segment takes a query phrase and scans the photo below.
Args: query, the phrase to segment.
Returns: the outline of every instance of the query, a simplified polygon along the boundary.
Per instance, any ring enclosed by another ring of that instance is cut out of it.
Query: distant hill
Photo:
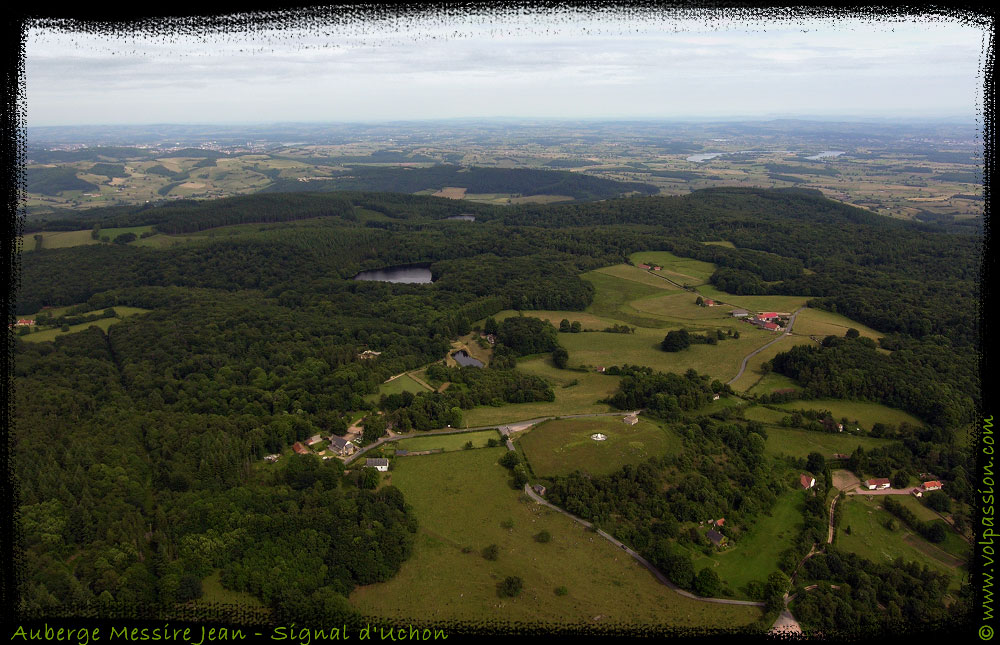
[[[430,189],[440,190],[445,187],[465,188],[472,194],[566,195],[581,201],[607,199],[632,191],[644,194],[655,194],[659,191],[655,186],[634,182],[619,182],[573,172],[527,169],[505,169],[441,165],[426,168],[372,167],[356,167],[333,176],[331,180],[302,182],[295,180],[279,180],[261,192],[294,192],[365,191],[413,193]]]
[[[68,163],[82,161],[120,161],[126,159],[144,159],[153,157],[153,150],[127,147],[94,147],[68,151],[64,150],[44,151],[29,151],[27,155],[29,162],[40,163]]]
[[[28,168],[26,172],[27,178],[26,188],[28,192],[51,196],[57,195],[64,191],[79,190],[83,191],[90,190],[99,190],[96,185],[78,178],[74,168],[61,167],[63,168]]]

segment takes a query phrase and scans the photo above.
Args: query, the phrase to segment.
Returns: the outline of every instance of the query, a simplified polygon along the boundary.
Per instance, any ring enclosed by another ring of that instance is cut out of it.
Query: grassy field
[[[489,620],[545,623],[602,624],[620,622],[718,628],[746,625],[761,617],[759,608],[702,603],[679,596],[657,582],[650,573],[613,546],[561,514],[525,499],[522,493],[509,488],[509,472],[496,462],[505,452],[503,448],[445,453],[398,461],[392,479],[411,505],[420,525],[412,555],[392,581],[359,588],[351,594],[351,602],[365,615],[436,621],[455,620]],[[517,598],[499,599],[496,585],[509,575],[523,579],[523,590]],[[490,562],[479,554],[489,544],[499,545],[499,559]],[[553,536],[549,543],[538,543],[532,537],[543,529]],[[565,586],[567,595],[555,595],[555,588]],[[502,528],[500,522],[511,520],[513,528]]]
[[[603,475],[614,471],[626,464],[637,464],[652,456],[680,452],[682,445],[680,437],[656,423],[641,416],[639,422],[632,426],[626,425],[620,417],[551,420],[533,427],[517,440],[537,477],[549,477],[567,474],[577,469],[594,475]],[[603,433],[607,438],[603,442],[590,439],[593,433]]]
[[[489,439],[502,439],[497,431],[485,430],[485,431],[446,435],[427,436],[401,440],[393,443],[397,449],[411,451],[419,451],[440,449],[446,451],[463,450],[466,443],[471,441],[475,449],[486,447]]]
[[[746,329],[755,329],[732,317],[727,307],[705,307],[695,304],[699,295],[686,291],[676,291],[654,298],[647,298],[630,303],[631,307],[645,314],[650,314],[666,320],[699,327],[718,327],[739,330],[742,334]]]
[[[202,580],[202,596],[198,601],[202,603],[218,603],[238,605],[242,607],[264,607],[263,603],[254,596],[248,593],[228,590],[223,587],[220,580],[221,571],[217,569]]]
[[[810,344],[815,345],[814,341],[806,337],[793,334],[789,336],[784,335],[780,336],[779,340],[751,358],[748,362],[744,374],[730,386],[735,390],[742,392],[749,390],[766,376],[761,370],[761,366],[778,354],[787,351],[798,344]],[[798,317],[794,326],[798,328]],[[764,393],[760,389],[757,393]]]
[[[849,454],[859,445],[867,451],[891,442],[890,440],[867,437],[854,436],[841,433],[830,433],[816,432],[797,429],[769,426],[765,429],[768,435],[765,444],[765,453],[776,456],[784,454],[796,457],[805,458],[812,452],[818,452],[829,460],[834,453]]]
[[[39,233],[42,237],[42,248],[47,249],[64,248],[82,245],[100,243],[92,238],[92,232],[89,228],[88,230],[45,232]],[[34,233],[21,236],[23,252],[29,252],[35,250],[35,244]]]
[[[552,385],[555,401],[514,404],[497,407],[485,406],[463,411],[463,426],[470,427],[498,424],[541,417],[606,412],[611,410],[609,405],[597,403],[617,391],[620,378],[596,373],[561,370],[553,366],[548,356],[518,361],[517,369],[544,378]]]
[[[779,554],[791,545],[801,529],[805,495],[803,491],[787,491],[778,497],[770,515],[761,515],[754,526],[724,551],[715,553],[709,557],[700,552],[694,552],[693,562],[696,572],[711,566],[737,598],[747,598],[744,587],[753,580],[765,582],[768,575],[777,569],[776,564]]]
[[[907,561],[914,561],[950,576],[952,580],[950,588],[956,590],[967,574],[965,566],[956,566],[960,559],[931,544],[911,531],[897,519],[899,530],[891,531],[884,526],[885,522],[894,516],[882,509],[877,496],[849,496],[838,504],[843,504],[842,519],[838,529],[836,541],[839,548],[856,553],[875,562],[890,563],[898,556]],[[851,528],[851,534],[846,533],[847,526]]]
[[[789,389],[802,390],[796,381],[781,374],[772,372],[761,378],[758,382],[751,386],[747,392],[753,394],[766,394],[775,392],[780,390]]]
[[[657,251],[632,253],[628,258],[635,264],[645,263],[661,266],[668,276],[672,273],[688,279],[690,284],[695,285],[706,283],[716,269],[715,264],[690,258],[683,258],[666,251]]]
[[[795,334],[822,338],[829,335],[844,336],[848,329],[853,328],[859,331],[860,335],[875,340],[884,335],[862,324],[841,315],[813,308],[805,308],[797,315],[793,330]]]
[[[668,281],[636,266],[625,264],[621,264],[595,270],[595,272],[636,282],[652,286],[658,289],[678,291],[680,288]]]
[[[27,342],[40,342],[51,341],[60,336],[77,332],[82,331],[92,326],[95,326],[106,332],[109,327],[117,322],[121,322],[121,318],[150,311],[142,308],[123,306],[117,306],[113,307],[119,316],[118,318],[104,318],[89,322],[69,326],[69,331],[63,331],[59,328],[40,329],[19,338]],[[49,311],[58,311],[56,310],[46,310]]]
[[[378,392],[366,396],[364,399],[375,402],[383,395],[397,394],[406,391],[416,394],[422,392],[430,391],[408,375],[410,374],[404,374],[379,386]]]
[[[829,410],[837,421],[845,416],[850,422],[859,421],[862,429],[870,430],[874,423],[879,422],[895,426],[904,421],[917,426],[924,425],[919,419],[907,412],[875,403],[834,399],[816,399],[807,401],[793,401],[775,406],[792,411],[801,409],[810,410]]]

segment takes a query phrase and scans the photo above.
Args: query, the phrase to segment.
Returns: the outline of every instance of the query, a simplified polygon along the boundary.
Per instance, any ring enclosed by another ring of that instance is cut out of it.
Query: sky
[[[460,118],[660,119],[813,117],[946,118],[972,123],[981,111],[983,84],[980,66],[987,53],[983,30],[952,19],[855,20],[842,18],[792,22],[731,20],[715,14],[694,19],[665,14],[629,18],[614,14],[550,13],[535,10],[522,15],[486,15],[315,25],[308,29],[264,30],[219,34],[190,29],[182,36],[124,32],[111,37],[61,29],[30,28],[25,46],[26,126],[186,123],[359,122]]]

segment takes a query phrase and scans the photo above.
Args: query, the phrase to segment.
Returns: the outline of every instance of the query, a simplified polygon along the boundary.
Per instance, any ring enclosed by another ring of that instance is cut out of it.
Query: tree
[[[359,487],[363,489],[376,489],[380,481],[379,471],[372,467],[366,467],[362,469],[359,479]]]
[[[499,551],[499,547],[495,544],[491,544],[483,549],[482,553],[482,557],[487,560],[494,561],[498,559]]]
[[[854,328],[849,328],[845,334],[845,338],[852,339],[858,338],[860,335],[858,330]]]
[[[699,306],[703,306],[704,305],[704,301],[702,297],[698,296],[695,302],[695,304]]]
[[[484,324],[484,330],[487,335],[495,335],[498,331],[498,324],[495,318],[494,319],[492,316],[487,318]]]
[[[930,508],[941,513],[945,513],[951,511],[951,501],[947,494],[940,490],[930,491],[926,497],[926,505]]]
[[[502,582],[498,583],[498,595],[501,597],[516,597],[521,591],[524,583],[520,577],[512,576],[507,576]]]
[[[821,474],[825,471],[826,465],[824,456],[817,452],[811,452],[807,457],[806,466],[806,470],[817,475]]]
[[[582,331],[582,324],[578,321],[573,321],[571,325],[571,332],[574,333],[578,333]]]
[[[910,474],[905,469],[901,469],[892,474],[890,479],[891,485],[895,488],[904,488],[909,484],[910,478]]]
[[[566,349],[562,347],[556,347],[552,353],[552,359],[555,366],[560,369],[565,369],[568,361],[568,353]]]
[[[509,469],[512,469],[520,463],[520,459],[516,451],[507,451],[499,460],[499,464]]]
[[[713,568],[710,566],[702,569],[695,578],[694,583],[694,590],[699,596],[706,597],[712,597],[717,594],[720,584],[720,580]]]
[[[566,319],[562,319],[560,323],[559,330],[561,332],[568,333],[571,331],[571,327],[570,322]]]
[[[669,352],[675,352],[680,351],[689,347],[691,343],[688,332],[683,329],[668,332],[661,344],[661,350]]]

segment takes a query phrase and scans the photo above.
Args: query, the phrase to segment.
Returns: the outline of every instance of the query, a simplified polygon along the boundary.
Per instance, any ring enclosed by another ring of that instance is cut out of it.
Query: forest
[[[105,332],[92,328],[37,344],[16,338],[14,443],[26,561],[25,607],[38,613],[74,603],[90,607],[141,601],[164,605],[199,597],[205,577],[216,572],[225,589],[248,592],[272,610],[296,615],[344,605],[352,587],[393,576],[410,553],[415,527],[399,491],[360,489],[342,470],[305,455],[274,471],[263,468],[262,457],[316,434],[343,434],[351,413],[383,411],[383,420],[365,425],[366,440],[393,427],[421,430],[451,425],[473,406],[552,400],[553,390],[544,379],[517,370],[520,357],[558,351],[556,328],[530,315],[531,310],[582,311],[594,301],[594,287],[579,274],[628,260],[629,253],[654,249],[715,263],[726,291],[805,295],[813,306],[845,314],[885,335],[879,340],[830,337],[818,347],[797,347],[774,358],[772,369],[801,383],[805,397],[840,397],[883,402],[918,414],[928,427],[893,434],[891,447],[852,456],[854,469],[873,474],[933,467],[958,480],[970,470],[968,452],[953,440],[983,399],[976,377],[978,239],[931,225],[891,221],[804,190],[716,189],[678,197],[638,196],[564,205],[483,206],[423,196],[361,192],[263,194],[206,202],[100,209],[44,226],[86,228],[152,225],[159,234],[205,233],[170,247],[105,244],[33,251],[22,256],[17,314],[34,315],[46,307],[83,305],[61,319],[125,304],[151,311],[119,320]],[[737,418],[693,416],[698,407],[731,390],[692,371],[675,375],[622,364],[607,370],[621,377],[621,387],[606,401],[618,410],[643,408],[683,438],[684,451],[601,477],[567,475],[551,485],[551,499],[571,512],[589,518],[641,552],[684,587],[707,590],[714,582],[694,577],[684,533],[678,524],[725,514],[727,536],[737,541],[789,486],[786,465],[763,454],[766,434],[762,425]],[[498,334],[493,363],[484,369],[437,366],[456,339],[484,320]],[[444,392],[374,396],[388,377],[425,366],[428,378],[453,383]],[[393,284],[350,280],[358,271],[416,263],[431,266],[433,284]],[[361,556],[346,564],[334,556],[346,544]],[[489,318],[509,308],[525,313],[490,325]],[[446,221],[445,217],[475,213],[476,223]],[[363,350],[382,352],[375,361],[358,359]],[[917,610],[896,602],[905,619]],[[723,238],[737,248],[703,244]],[[768,581],[752,592],[764,598]],[[836,601],[854,608],[855,596]],[[909,577],[896,586],[904,596]]]

